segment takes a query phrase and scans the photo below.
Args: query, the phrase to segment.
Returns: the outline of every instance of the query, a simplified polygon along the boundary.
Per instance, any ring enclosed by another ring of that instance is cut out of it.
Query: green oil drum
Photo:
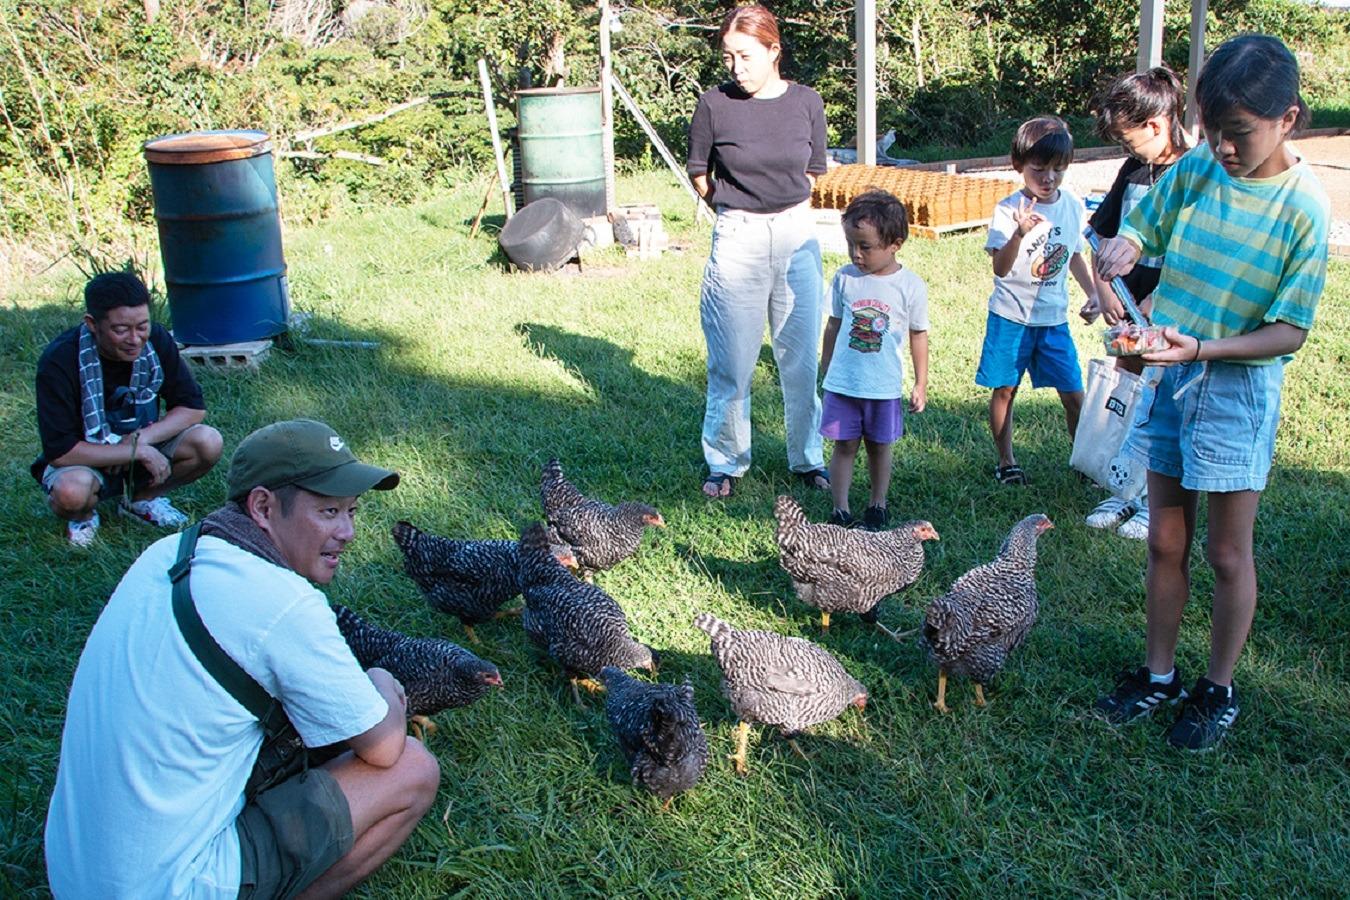
[[[602,136],[601,93],[598,87],[530,89],[517,92],[518,138],[523,199],[526,204],[545,197],[556,198],[581,218],[604,215],[606,211],[604,162]]]

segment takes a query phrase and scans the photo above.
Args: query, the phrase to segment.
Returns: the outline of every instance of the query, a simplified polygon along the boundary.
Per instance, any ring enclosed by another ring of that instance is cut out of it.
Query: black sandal
[[[1008,466],[997,467],[994,472],[994,477],[999,484],[1006,485],[1026,485],[1030,482],[1021,467],[1017,464],[1013,464]]]
[[[828,471],[822,468],[818,468],[813,470],[793,473],[798,480],[805,486],[812,489],[823,491],[828,491],[830,488],[830,481]],[[822,486],[817,483],[817,479],[823,479],[826,485]]]
[[[716,494],[709,494],[705,491],[702,492],[706,499],[713,500],[727,499],[735,494],[737,477],[727,473],[709,472],[705,477],[702,485],[715,485],[717,490]],[[723,485],[729,485],[725,493],[723,493]]]

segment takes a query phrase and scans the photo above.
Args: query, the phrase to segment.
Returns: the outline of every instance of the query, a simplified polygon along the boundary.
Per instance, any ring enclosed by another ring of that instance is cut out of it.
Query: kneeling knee
[[[193,446],[198,456],[203,463],[212,465],[220,459],[223,451],[223,440],[220,432],[210,426],[200,425],[192,432]]]
[[[398,763],[410,795],[414,798],[414,803],[422,806],[424,810],[429,809],[438,789],[441,775],[439,763],[436,757],[417,739],[410,736],[406,738],[404,751]]]

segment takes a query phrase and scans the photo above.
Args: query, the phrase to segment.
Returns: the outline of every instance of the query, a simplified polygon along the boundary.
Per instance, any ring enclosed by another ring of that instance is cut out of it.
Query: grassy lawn
[[[227,454],[251,428],[302,414],[329,420],[363,457],[403,472],[402,487],[363,504],[363,527],[328,595],[385,625],[463,640],[458,623],[429,611],[404,574],[388,529],[399,517],[450,536],[508,537],[537,515],[539,466],[555,454],[581,489],[610,500],[641,498],[659,506],[670,525],[599,582],[622,603],[638,636],[663,652],[662,680],[692,679],[715,758],[704,781],[664,815],[651,797],[634,793],[598,702],[577,710],[561,673],[536,658],[515,619],[479,627],[482,654],[500,666],[507,687],[473,708],[443,715],[429,745],[443,765],[441,796],[409,843],[359,894],[366,897],[727,896],[1249,896],[1342,895],[1350,865],[1350,568],[1346,562],[1350,501],[1349,264],[1334,261],[1317,328],[1288,371],[1276,468],[1257,523],[1256,545],[1261,594],[1253,636],[1237,670],[1245,708],[1227,745],[1206,756],[1182,756],[1163,745],[1164,720],[1116,731],[1088,713],[1095,696],[1143,656],[1143,545],[1086,528],[1081,519],[1102,496],[1067,469],[1069,446],[1054,392],[1025,392],[1014,436],[1030,488],[996,486],[985,418],[987,394],[972,383],[990,277],[980,234],[909,243],[902,257],[930,286],[933,324],[930,405],[896,449],[892,514],[929,518],[941,533],[921,582],[880,608],[888,626],[915,627],[924,604],[970,567],[991,557],[1010,525],[1029,512],[1046,512],[1059,526],[1040,541],[1041,620],[978,710],[968,683],[953,683],[946,718],[931,709],[937,679],[915,646],[893,644],[846,616],[822,639],[815,611],[797,603],[773,549],[771,501],[788,486],[776,376],[767,350],[755,382],[755,466],[729,503],[708,504],[698,495],[704,354],[695,301],[709,233],[692,227],[690,206],[661,176],[621,180],[621,201],[658,201],[683,252],[644,262],[603,254],[581,275],[506,275],[491,235],[466,236],[482,183],[413,208],[376,211],[286,235],[295,308],[312,314],[309,337],[379,341],[379,350],[307,346],[273,355],[257,376],[202,374],[212,422],[225,434]],[[45,342],[77,319],[77,280],[52,272],[36,283],[10,286],[0,310],[0,573],[0,679],[0,895],[39,896],[46,892],[40,835],[56,766],[66,693],[84,639],[123,570],[155,535],[137,524],[108,516],[92,553],[70,549],[26,470],[37,448],[31,392],[33,365]],[[872,693],[866,713],[853,710],[805,738],[806,762],[765,730],[754,735],[748,778],[730,773],[733,724],[705,638],[690,622],[701,609],[745,625],[821,640]],[[1193,581],[1201,600],[1186,612],[1179,662],[1189,681],[1204,669],[1212,575],[1198,549]],[[179,496],[191,515],[206,515],[223,497],[223,467]],[[1074,326],[1085,357],[1098,348],[1096,330]],[[824,495],[803,497],[815,520],[829,513]]]

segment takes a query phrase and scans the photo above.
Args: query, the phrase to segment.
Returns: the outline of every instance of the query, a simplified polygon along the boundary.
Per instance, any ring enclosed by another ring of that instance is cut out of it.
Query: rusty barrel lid
[[[147,162],[172,165],[189,165],[247,159],[270,153],[272,148],[267,133],[253,130],[219,130],[168,135],[148,140],[143,147],[144,156]]]

